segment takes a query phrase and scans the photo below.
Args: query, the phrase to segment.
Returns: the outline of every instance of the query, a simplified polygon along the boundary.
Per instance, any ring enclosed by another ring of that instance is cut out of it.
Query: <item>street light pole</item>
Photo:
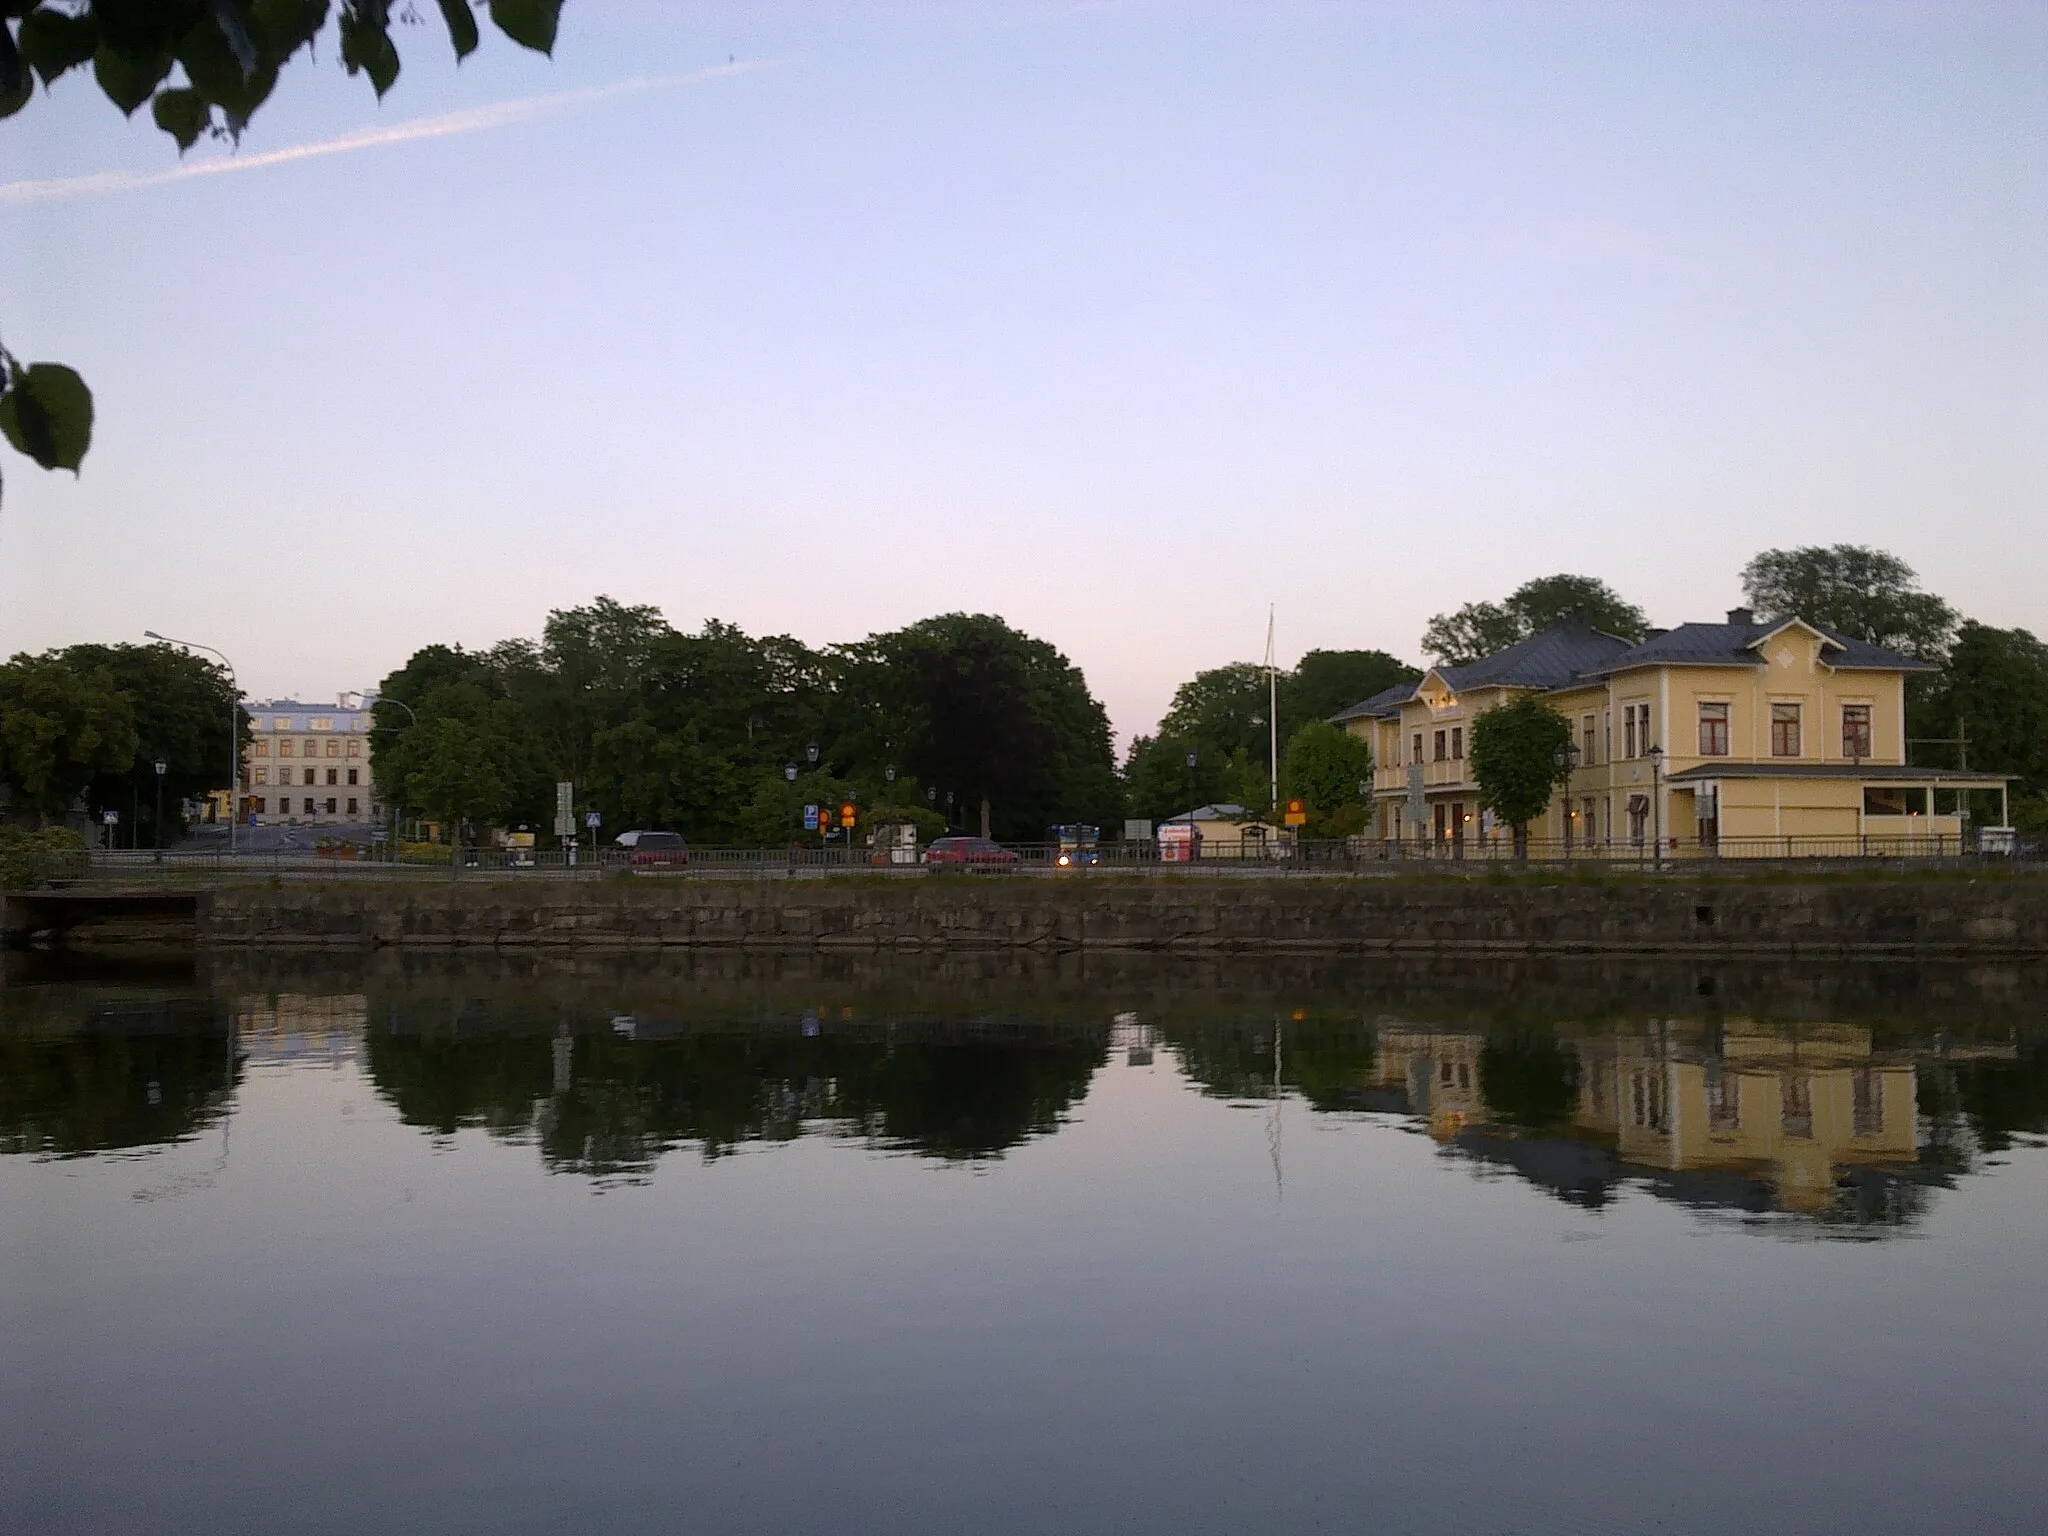
[[[1658,745],[1651,745],[1648,750],[1653,778],[1651,805],[1653,834],[1655,845],[1653,851],[1653,871],[1661,873],[1662,860],[1661,783],[1661,764],[1664,750]]]
[[[391,803],[391,861],[395,868],[398,862],[398,849],[400,836],[401,808],[394,799]],[[416,713],[410,706],[399,700],[380,695],[377,702],[393,704],[405,711],[414,726],[419,724]],[[371,761],[374,782],[374,756]]]
[[[171,639],[152,630],[145,630],[145,637],[161,643],[178,645],[190,650],[206,651],[220,658],[228,670],[231,686],[230,773],[227,786],[229,854],[232,858],[236,851],[236,827],[238,819],[236,799],[240,782],[241,762],[239,735],[240,713],[239,686],[233,664],[224,653],[213,647],[193,642]]]
[[[156,759],[153,764],[155,776],[156,788],[155,813],[153,831],[153,848],[156,854],[156,862],[162,863],[162,813],[164,780],[168,765],[164,759]]]
[[[1185,755],[1185,761],[1188,774],[1188,790],[1190,805],[1188,816],[1189,834],[1186,857],[1187,861],[1193,862],[1196,854],[1195,797],[1195,786],[1194,771],[1198,755],[1193,751],[1188,751]]]

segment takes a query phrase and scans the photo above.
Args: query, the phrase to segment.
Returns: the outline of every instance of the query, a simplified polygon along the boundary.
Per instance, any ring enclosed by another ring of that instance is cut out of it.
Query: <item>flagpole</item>
[[[1274,605],[1269,602],[1269,628],[1266,655],[1269,677],[1269,814],[1277,808],[1277,683],[1274,638]]]

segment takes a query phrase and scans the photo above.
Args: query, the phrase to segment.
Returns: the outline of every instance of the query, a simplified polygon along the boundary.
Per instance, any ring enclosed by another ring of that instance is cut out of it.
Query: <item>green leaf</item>
[[[329,0],[255,0],[252,10],[252,20],[261,43],[268,51],[273,65],[282,65],[300,48],[309,45],[325,25],[330,7]]]
[[[254,72],[244,72],[239,54],[211,19],[202,19],[178,42],[177,57],[193,87],[208,100],[222,107],[237,131],[268,96],[276,81],[276,68],[267,60],[259,60]]]
[[[562,0],[490,0],[490,12],[493,21],[506,36],[524,47],[550,55],[555,42]]]
[[[388,34],[388,18],[381,13],[374,17],[352,8],[343,11],[339,31],[342,62],[350,75],[366,71],[380,99],[395,81],[400,71],[399,55]]]
[[[190,148],[211,122],[211,105],[198,91],[187,88],[171,88],[157,92],[153,104],[153,117],[158,127],[173,137],[178,143],[181,153]]]
[[[93,59],[95,76],[104,94],[128,116],[153,95],[172,67],[170,54],[146,47],[116,48],[102,42]]]
[[[0,398],[0,433],[17,449],[47,469],[65,468],[77,472],[90,445],[93,415],[92,395],[80,376],[67,366],[51,363],[38,363],[13,370],[9,388]]]
[[[32,87],[27,69],[15,42],[13,34],[4,24],[0,24],[0,100],[9,100],[19,95],[24,102]]]
[[[218,33],[234,56],[245,79],[255,75],[259,67],[259,58],[255,44],[232,0],[212,0],[211,8]]]
[[[478,29],[469,0],[438,0],[458,62],[479,46]]]
[[[41,78],[46,87],[60,75],[91,60],[97,47],[98,29],[89,15],[74,16],[45,6],[27,15],[20,26],[19,43],[21,54]]]

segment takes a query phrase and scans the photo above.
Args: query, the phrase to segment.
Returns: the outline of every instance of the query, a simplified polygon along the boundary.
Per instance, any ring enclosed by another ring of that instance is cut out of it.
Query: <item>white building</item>
[[[253,727],[241,785],[243,819],[251,825],[377,823],[383,815],[372,775],[369,736],[373,721],[368,696],[344,693],[333,705],[315,705],[292,700],[244,701]]]

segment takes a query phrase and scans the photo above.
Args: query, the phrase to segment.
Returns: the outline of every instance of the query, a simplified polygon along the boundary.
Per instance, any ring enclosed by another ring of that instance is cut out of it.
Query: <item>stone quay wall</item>
[[[1085,875],[1071,879],[949,878],[725,881],[699,878],[577,882],[372,883],[227,887],[200,896],[196,935],[203,946],[649,949],[1063,950],[1312,953],[1429,952],[1608,954],[1692,952],[1970,957],[2048,954],[2048,877],[1653,878],[1639,879],[1132,878]]]

